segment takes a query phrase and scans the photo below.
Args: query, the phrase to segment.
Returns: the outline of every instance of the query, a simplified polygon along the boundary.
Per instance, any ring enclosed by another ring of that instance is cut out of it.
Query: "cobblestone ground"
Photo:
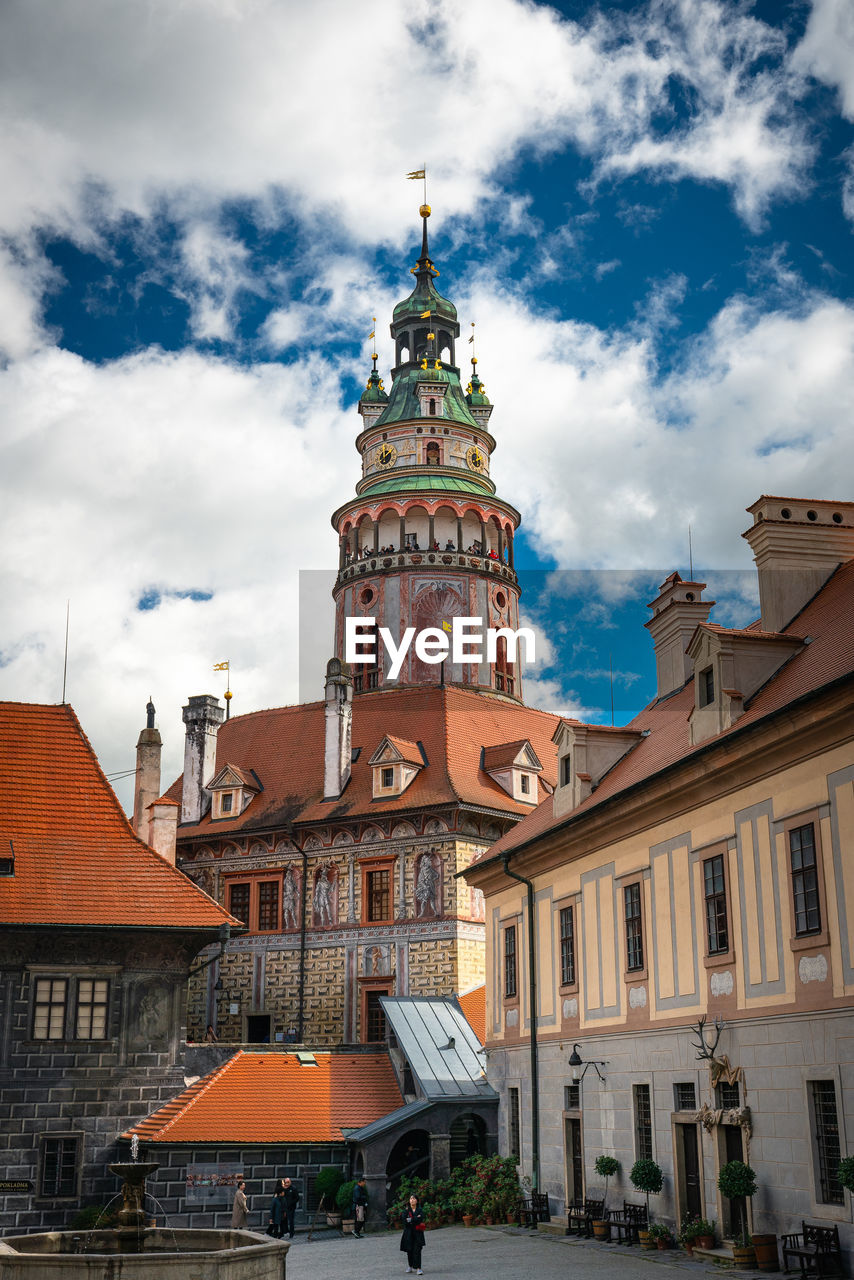
[[[642,1252],[636,1247],[608,1245],[513,1228],[468,1228],[454,1226],[428,1231],[422,1260],[425,1277],[471,1278],[484,1276],[490,1280],[628,1280],[645,1276],[652,1280],[667,1280],[662,1269],[674,1278],[682,1271],[684,1280],[704,1280],[709,1275],[720,1275],[718,1268],[688,1259],[681,1251]],[[287,1280],[377,1280],[406,1274],[406,1257],[399,1249],[399,1232],[377,1232],[356,1240],[326,1233],[310,1242],[304,1235],[297,1235],[287,1256]],[[728,1272],[734,1276],[759,1275],[754,1272]]]

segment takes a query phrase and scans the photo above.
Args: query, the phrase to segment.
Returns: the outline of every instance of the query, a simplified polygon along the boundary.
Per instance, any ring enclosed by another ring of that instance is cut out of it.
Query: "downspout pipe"
[[[300,1044],[304,1043],[304,1011],[305,995],[306,961],[307,895],[308,860],[307,853],[301,849],[302,865],[302,899],[300,938],[299,982],[298,987],[298,1018],[297,1039]]]
[[[533,1191],[539,1191],[540,1155],[538,1058],[537,1023],[537,992],[534,925],[534,886],[531,880],[511,869],[509,865],[510,854],[505,852],[502,856],[503,869],[507,876],[525,885],[527,889],[528,915],[529,999],[530,1025],[531,1116],[532,1154],[532,1170],[531,1179]]]

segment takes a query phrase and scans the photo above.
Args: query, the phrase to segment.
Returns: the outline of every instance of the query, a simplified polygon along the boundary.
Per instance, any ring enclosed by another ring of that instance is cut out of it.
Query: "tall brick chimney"
[[[188,698],[188,705],[183,708],[183,718],[186,728],[181,815],[182,824],[197,823],[210,806],[210,796],[205,790],[205,783],[213,777],[215,771],[217,734],[224,717],[224,712],[217,698],[211,695],[198,695]]]
[[[351,734],[353,683],[348,665],[337,658],[333,658],[328,661],[325,685],[325,742],[324,765],[324,799],[330,799],[339,797],[351,775]]]
[[[160,794],[162,740],[159,731],[154,727],[155,708],[150,698],[146,708],[147,726],[140,732],[136,749],[136,768],[134,793],[133,826],[138,836],[146,843],[151,843],[151,814],[150,807]]]

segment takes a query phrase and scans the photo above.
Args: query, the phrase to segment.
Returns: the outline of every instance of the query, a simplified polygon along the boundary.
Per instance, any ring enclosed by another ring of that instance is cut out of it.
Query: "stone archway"
[[[472,1112],[466,1112],[456,1117],[450,1127],[450,1163],[452,1170],[472,1155],[487,1154],[487,1128],[484,1120]]]
[[[406,1132],[398,1139],[389,1154],[386,1165],[386,1177],[389,1203],[395,1198],[402,1178],[406,1176],[428,1177],[430,1168],[430,1136],[427,1130],[414,1129]]]

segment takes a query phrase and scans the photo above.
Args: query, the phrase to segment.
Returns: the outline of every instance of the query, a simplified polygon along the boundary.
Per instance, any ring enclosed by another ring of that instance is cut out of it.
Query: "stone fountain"
[[[159,1228],[145,1226],[145,1180],[159,1168],[159,1163],[137,1161],[138,1139],[134,1138],[131,1161],[111,1164],[108,1168],[122,1179],[122,1204],[116,1228],[88,1232],[60,1231],[4,1238],[0,1243],[0,1272],[5,1280],[187,1280],[189,1274],[196,1280],[285,1280],[288,1243],[247,1230]]]

